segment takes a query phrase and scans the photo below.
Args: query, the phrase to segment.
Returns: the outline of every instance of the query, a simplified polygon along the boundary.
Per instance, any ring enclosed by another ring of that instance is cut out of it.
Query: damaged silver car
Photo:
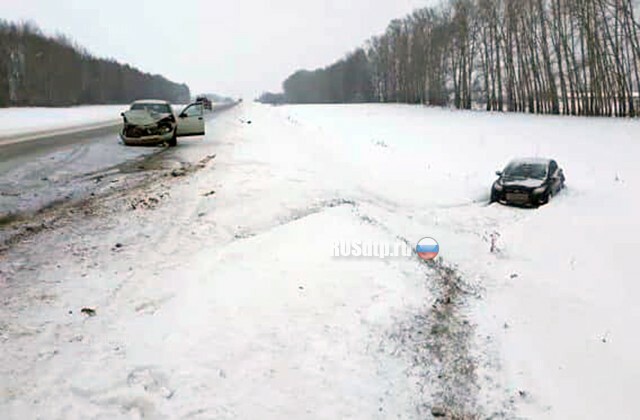
[[[129,110],[120,114],[123,118],[123,127],[120,137],[125,145],[143,145],[166,144],[170,146],[177,146],[177,137],[205,135],[204,120],[204,110],[201,103],[194,103],[187,106],[176,116],[170,103],[160,100],[140,100],[132,103]]]

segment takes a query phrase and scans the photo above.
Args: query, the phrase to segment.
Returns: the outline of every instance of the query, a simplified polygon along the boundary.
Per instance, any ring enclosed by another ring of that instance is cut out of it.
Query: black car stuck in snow
[[[548,203],[550,198],[564,188],[565,177],[563,171],[554,160],[541,158],[513,159],[503,171],[495,172],[499,177],[494,183],[491,190],[491,202],[524,206],[538,206]]]

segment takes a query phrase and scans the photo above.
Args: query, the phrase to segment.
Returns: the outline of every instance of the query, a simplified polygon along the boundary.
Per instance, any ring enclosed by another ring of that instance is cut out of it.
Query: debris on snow
[[[91,308],[85,307],[81,309],[81,313],[82,313],[90,317],[92,317],[96,315],[96,310]]]
[[[171,174],[172,177],[181,177],[186,175],[186,170],[183,168],[175,168],[177,169],[173,169],[170,174]]]
[[[445,408],[441,406],[433,406],[431,409],[431,413],[433,417],[445,417],[447,414],[447,412]]]

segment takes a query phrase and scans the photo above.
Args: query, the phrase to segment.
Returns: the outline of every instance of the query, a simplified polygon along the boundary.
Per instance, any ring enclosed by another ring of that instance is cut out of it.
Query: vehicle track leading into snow
[[[419,383],[420,391],[427,397],[415,407],[421,417],[445,417],[449,419],[464,420],[487,418],[512,418],[514,408],[512,402],[504,389],[497,392],[501,401],[491,401],[491,407],[486,406],[479,396],[481,386],[478,380],[478,370],[481,365],[488,371],[498,370],[489,356],[494,350],[479,340],[475,325],[469,314],[474,302],[482,298],[482,285],[477,282],[466,280],[454,265],[440,257],[433,261],[421,261],[425,281],[434,298],[430,305],[426,301],[423,310],[402,321],[389,334],[391,341],[398,343],[399,352],[409,359],[414,374],[421,379]],[[362,221],[375,226],[396,237],[408,247],[413,249],[414,243],[379,220],[377,215],[368,214],[355,200],[343,200],[353,206],[355,212]],[[398,207],[387,201],[377,202],[377,197],[365,198],[368,206],[382,205],[385,211],[396,211]]]

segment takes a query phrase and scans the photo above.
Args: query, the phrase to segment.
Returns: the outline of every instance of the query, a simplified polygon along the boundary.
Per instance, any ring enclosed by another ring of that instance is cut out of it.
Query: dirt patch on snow
[[[487,413],[487,408],[482,406],[478,399],[480,388],[478,377],[478,368],[483,361],[478,359],[478,354],[486,354],[486,349],[477,349],[476,330],[469,314],[472,300],[480,298],[480,286],[466,282],[456,269],[439,259],[432,261],[424,262],[425,274],[435,298],[425,310],[402,322],[391,334],[391,339],[399,343],[403,353],[410,360],[413,373],[421,379],[419,386],[426,402],[421,404],[416,408],[420,416],[462,420],[486,418],[508,418],[510,410],[506,405],[503,411]]]

